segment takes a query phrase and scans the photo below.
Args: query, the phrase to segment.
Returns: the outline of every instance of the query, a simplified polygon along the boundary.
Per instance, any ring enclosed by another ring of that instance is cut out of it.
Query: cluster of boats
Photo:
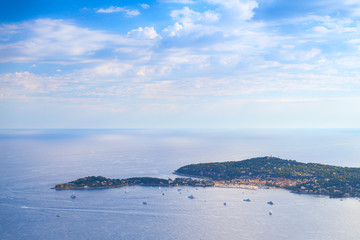
[[[72,199],[76,199],[77,197],[74,192],[70,197]],[[243,199],[244,202],[251,202],[251,199],[247,198],[248,199]],[[272,201],[268,201],[267,204],[272,205],[274,205],[274,202]],[[188,198],[190,199],[194,199],[196,198],[192,195],[189,195]],[[273,214],[271,209],[270,211],[269,209],[269,215],[272,215]],[[147,205],[147,202],[145,201],[141,204],[146,205]],[[225,206],[228,204],[225,202],[222,204]],[[178,189],[179,193],[181,190],[182,189]],[[126,193],[128,193],[127,189],[125,192]],[[159,189],[161,189],[160,186]],[[163,194],[164,196],[164,193]]]

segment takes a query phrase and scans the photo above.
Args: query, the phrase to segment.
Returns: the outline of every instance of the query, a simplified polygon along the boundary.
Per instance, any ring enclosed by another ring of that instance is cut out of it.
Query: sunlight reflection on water
[[[253,157],[269,155],[306,162],[317,162],[337,165],[360,166],[360,147],[360,132],[356,130],[230,130],[223,131],[207,130],[20,130],[1,130],[0,135],[0,218],[0,238],[5,239],[271,239],[356,239],[360,234],[360,221],[358,217],[360,210],[360,202],[356,199],[347,199],[343,201],[321,197],[292,194],[283,190],[257,190],[210,188],[184,188],[180,191],[176,188],[135,187],[99,190],[76,191],[77,199],[72,201],[70,191],[55,191],[49,188],[56,184],[91,175],[101,175],[113,178],[123,178],[136,176],[175,177],[172,172],[179,167],[190,163],[240,160]],[[243,202],[244,198],[251,198],[251,203]],[[276,203],[272,206],[265,204],[270,200]],[[186,196],[195,195],[193,201]],[[269,210],[274,214],[269,216]]]

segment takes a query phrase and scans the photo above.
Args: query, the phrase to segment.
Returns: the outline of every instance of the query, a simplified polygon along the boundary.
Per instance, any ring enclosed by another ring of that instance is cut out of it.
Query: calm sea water
[[[345,166],[360,167],[360,130],[289,130],[182,130],[0,130],[0,239],[271,239],[360,239],[360,201],[356,199],[332,199],[321,197],[293,194],[283,190],[256,190],[209,188],[175,188],[135,187],[97,190],[82,190],[74,191],[78,198],[73,201],[70,197],[73,191],[57,191],[50,189],[56,184],[70,181],[84,176],[99,175],[114,178],[125,178],[134,176],[175,177],[172,173],[175,169],[190,163],[240,160],[253,157],[270,155],[305,162],[314,162]],[[276,204],[272,206],[265,204],[271,200]],[[191,194],[196,197],[192,200],[186,197]],[[252,202],[243,202],[244,198],[250,198]],[[271,217],[268,213],[269,209],[274,213]]]

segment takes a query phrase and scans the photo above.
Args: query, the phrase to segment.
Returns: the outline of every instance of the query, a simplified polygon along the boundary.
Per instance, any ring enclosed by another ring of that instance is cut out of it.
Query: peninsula
[[[163,179],[147,177],[143,177],[123,179],[111,179],[100,176],[96,177],[89,177],[81,178],[71,182],[56,185],[54,189],[58,190],[73,189],[86,189],[107,188],[140,185],[145,186],[159,186],[168,187],[179,186],[214,187],[244,187],[248,188],[261,187],[265,188],[274,187],[287,189],[295,193],[299,193],[325,195],[332,197],[360,197],[360,168],[354,168],[342,167],[313,163],[303,163],[292,160],[288,160],[272,157],[259,157],[240,161],[226,162],[204,163],[187,165],[177,169],[174,174],[198,178],[200,179],[189,178]]]
[[[240,161],[193,164],[182,167],[175,171],[176,174],[186,175],[200,177],[205,177],[211,179],[215,184],[220,183],[231,185],[239,185],[239,184],[263,187],[274,187],[287,189],[293,192],[298,193],[325,195],[332,197],[360,197],[360,168],[354,168],[342,167],[313,163],[303,163],[292,160],[288,160],[272,157],[261,157]]]
[[[70,182],[61,184],[57,184],[53,189],[60,190],[79,189],[91,189],[110,188],[130,186],[140,185],[141,186],[154,186],[165,187],[182,186],[205,187],[214,186],[214,183],[212,181],[202,180],[197,180],[189,178],[175,178],[175,180],[168,179],[164,179],[148,177],[139,177],[123,179],[114,179],[106,178],[102,176],[91,176],[87,177],[81,178]]]

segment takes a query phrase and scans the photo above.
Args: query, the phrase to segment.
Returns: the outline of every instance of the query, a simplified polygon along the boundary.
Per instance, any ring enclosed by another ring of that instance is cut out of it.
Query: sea
[[[110,178],[122,178],[146,176],[164,178],[175,178],[173,171],[184,165],[195,163],[237,161],[255,157],[272,156],[304,162],[311,162],[350,167],[360,167],[360,129],[228,129],[224,130],[204,129],[103,129],[92,130],[56,129],[37,130],[33,128],[20,130],[0,130],[0,239],[66,239],[175,239],[184,240],[201,239],[205,240],[232,239],[272,240],[287,239],[310,240],[329,239],[360,239],[360,201],[356,198],[332,199],[326,196],[302,195],[279,189],[260,189],[256,190],[227,188],[149,187],[136,186],[119,188],[88,190],[51,190],[56,184],[68,182],[86,176],[104,176]],[[71,198],[72,193],[76,195],[76,199]],[[274,205],[266,204],[273,200]],[[187,198],[193,194],[194,199]],[[249,198],[250,202],[242,201]]]

